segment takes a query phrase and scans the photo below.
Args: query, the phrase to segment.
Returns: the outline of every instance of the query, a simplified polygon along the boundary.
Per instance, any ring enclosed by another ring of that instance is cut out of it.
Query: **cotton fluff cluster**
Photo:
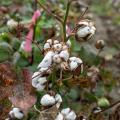
[[[12,29],[13,28],[15,28],[18,24],[18,22],[17,22],[12,19],[11,19],[7,21],[7,26]]]
[[[61,42],[57,40],[48,39],[44,45],[44,57],[43,59],[38,66],[39,71],[34,73],[32,77],[32,86],[36,88],[39,91],[41,91],[45,89],[47,80],[47,76],[52,72],[51,70],[53,66],[57,66],[56,67],[63,70],[74,71],[80,66],[81,68],[81,72],[83,68],[83,63],[81,59],[77,57],[70,57],[70,55],[69,51],[71,46],[71,42],[68,40],[66,43],[62,42]]]
[[[9,115],[11,119],[16,119],[14,118],[19,119],[23,119],[24,115],[24,113],[18,108],[13,108],[9,113]]]
[[[81,20],[78,24],[78,28],[75,35],[76,40],[81,41],[85,41],[91,38],[95,33],[96,29],[93,22],[87,19],[83,20]]]
[[[61,103],[62,103],[62,99],[60,95],[61,94],[57,94],[54,96],[49,94],[46,94],[41,98],[40,102],[42,106],[51,106],[55,104],[56,104],[56,107],[59,108]]]
[[[76,119],[76,115],[74,111],[69,108],[66,108],[62,110],[57,116],[55,120],[75,120]]]
[[[47,81],[47,76],[51,73],[51,69],[47,68],[40,68],[39,71],[34,73],[32,77],[32,86],[34,87],[39,91],[41,91],[45,89]]]

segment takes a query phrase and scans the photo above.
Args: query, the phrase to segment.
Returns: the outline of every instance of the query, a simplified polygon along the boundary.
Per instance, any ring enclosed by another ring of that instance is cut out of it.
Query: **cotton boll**
[[[55,104],[55,102],[56,102],[54,97],[49,95],[50,94],[48,94],[44,95],[41,99],[41,102],[40,100],[41,105],[46,106],[50,106]]]
[[[39,70],[41,74],[41,75],[46,74],[51,74],[51,72],[52,72],[50,68],[40,68]]]
[[[76,57],[70,57],[69,60],[72,61],[76,61]]]
[[[35,87],[36,87],[37,83],[38,85],[38,80],[40,72],[35,72],[32,77],[32,86]],[[35,77],[35,78],[34,79],[34,77]]]
[[[62,101],[62,96],[61,98],[60,94],[56,94],[55,97],[56,103],[57,101],[56,107],[59,108]]]
[[[57,54],[53,56],[53,62],[58,63],[62,62],[61,61],[61,59],[59,55]]]
[[[66,62],[69,58],[69,52],[66,50],[62,51],[61,51],[59,55],[60,55],[60,57],[64,59]]]
[[[62,109],[61,113],[66,116],[67,115],[69,114],[70,110],[70,108],[64,108],[66,109]]]
[[[83,42],[89,40],[95,33],[96,29],[94,25],[94,22],[91,21],[87,19],[83,20],[81,20],[78,24],[78,26],[81,26],[77,28],[77,32],[76,30],[75,36],[76,40],[81,41],[79,42]]]
[[[58,43],[60,44],[55,44],[53,47],[56,52],[60,52],[62,49],[62,44]]]
[[[58,40],[54,40],[54,45],[59,43],[59,41]]]
[[[56,118],[55,120],[64,120],[64,118],[63,114],[59,113]]]
[[[22,118],[24,117],[24,113],[18,108],[13,108],[13,110],[11,110],[9,114],[11,118],[23,119]]]
[[[15,118],[20,119],[21,119],[25,116],[24,115],[23,113],[19,111],[20,112],[15,112],[14,114]]]
[[[37,92],[38,91],[43,91],[44,90],[46,86],[39,83],[39,84],[36,85]]]
[[[50,43],[45,43],[44,46],[44,50],[49,49],[51,48]]]
[[[80,64],[84,63],[83,62],[80,58],[76,58],[76,62]]]
[[[55,100],[58,102],[62,102],[62,98],[60,94],[56,94],[55,96]]]
[[[41,62],[38,66],[38,68],[47,68],[51,66],[52,62],[52,57],[54,56],[54,52],[53,51],[49,51],[45,56]]]
[[[76,115],[74,111],[70,111],[69,114],[66,115],[66,120],[75,120],[76,119]]]
[[[45,42],[48,43],[51,45],[52,45],[52,39],[49,39]]]
[[[78,37],[84,37],[91,33],[90,27],[87,26],[83,28],[80,28],[77,32]]]
[[[78,67],[78,63],[73,61],[69,63],[70,69],[72,72],[74,70]]]
[[[38,80],[39,84],[43,84],[47,82],[47,81],[46,77],[39,77]]]

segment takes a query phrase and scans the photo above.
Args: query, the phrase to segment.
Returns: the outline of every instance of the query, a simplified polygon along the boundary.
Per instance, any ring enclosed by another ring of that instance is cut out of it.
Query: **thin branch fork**
[[[59,21],[59,22],[63,23],[63,20],[61,18],[54,14],[50,11],[43,5],[41,3],[39,0],[37,0],[37,3],[50,15]]]

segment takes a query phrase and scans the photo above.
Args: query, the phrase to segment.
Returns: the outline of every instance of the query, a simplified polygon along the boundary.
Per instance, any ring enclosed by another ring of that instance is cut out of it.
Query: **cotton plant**
[[[80,57],[76,56],[71,55],[72,51],[71,52],[72,43],[70,37],[74,35],[74,40],[81,42],[84,42],[90,39],[95,33],[96,29],[93,21],[87,19],[83,19],[78,22],[72,31],[67,24],[67,19],[69,11],[69,8],[72,2],[72,0],[68,0],[68,2],[65,17],[63,21],[61,18],[55,16],[53,13],[49,12],[49,14],[57,19],[63,25],[62,27],[63,35],[59,34],[60,36],[61,37],[51,38],[49,39],[44,42],[42,51],[43,57],[32,76],[32,80],[31,82],[32,86],[36,91],[40,93],[45,93],[39,99],[39,105],[42,107],[37,109],[41,114],[43,110],[48,109],[54,106],[58,109],[58,115],[54,117],[54,120],[76,120],[77,116],[77,115],[74,110],[70,109],[68,105],[68,108],[62,109],[63,105],[62,107],[64,97],[62,96],[60,92],[55,89],[50,76],[56,71],[60,71],[58,76],[55,81],[56,84],[62,83],[64,79],[68,79],[63,75],[66,71],[72,74],[72,78],[76,77],[75,76],[76,71],[80,71],[78,76],[77,77],[84,71],[84,63],[83,61]],[[23,50],[24,49],[27,51],[31,52],[32,50],[31,44],[32,44],[33,39],[31,39],[34,35],[33,26],[32,26],[26,38],[25,42],[22,42],[19,50]],[[21,119],[25,116],[24,115],[20,110],[19,108],[14,108],[9,113],[11,117],[16,117],[17,119]],[[32,19],[35,26],[35,24],[37,20],[40,15],[40,12],[36,11],[35,14],[36,14]],[[48,12],[46,7],[42,5],[39,1],[37,1],[40,6],[47,12]],[[27,42],[28,43],[30,44],[28,46]],[[31,38],[27,39],[29,37]]]

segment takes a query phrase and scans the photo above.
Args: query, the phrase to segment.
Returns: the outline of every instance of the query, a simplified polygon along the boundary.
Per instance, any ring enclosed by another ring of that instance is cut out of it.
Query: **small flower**
[[[63,60],[67,61],[69,58],[69,54],[68,50],[64,50],[60,52],[60,56]]]
[[[41,105],[46,106],[50,106],[55,104],[55,102],[56,102],[54,97],[49,95],[50,94],[48,94],[44,95],[41,99],[41,102],[40,100]]]
[[[76,40],[80,41],[82,41],[80,42],[85,41],[91,38],[95,33],[96,29],[93,22],[87,19],[86,20],[82,20],[78,23],[78,27],[75,35]]]
[[[10,118],[15,119],[15,118],[19,119],[23,119],[24,115],[24,113],[18,108],[14,108],[9,112]]]

